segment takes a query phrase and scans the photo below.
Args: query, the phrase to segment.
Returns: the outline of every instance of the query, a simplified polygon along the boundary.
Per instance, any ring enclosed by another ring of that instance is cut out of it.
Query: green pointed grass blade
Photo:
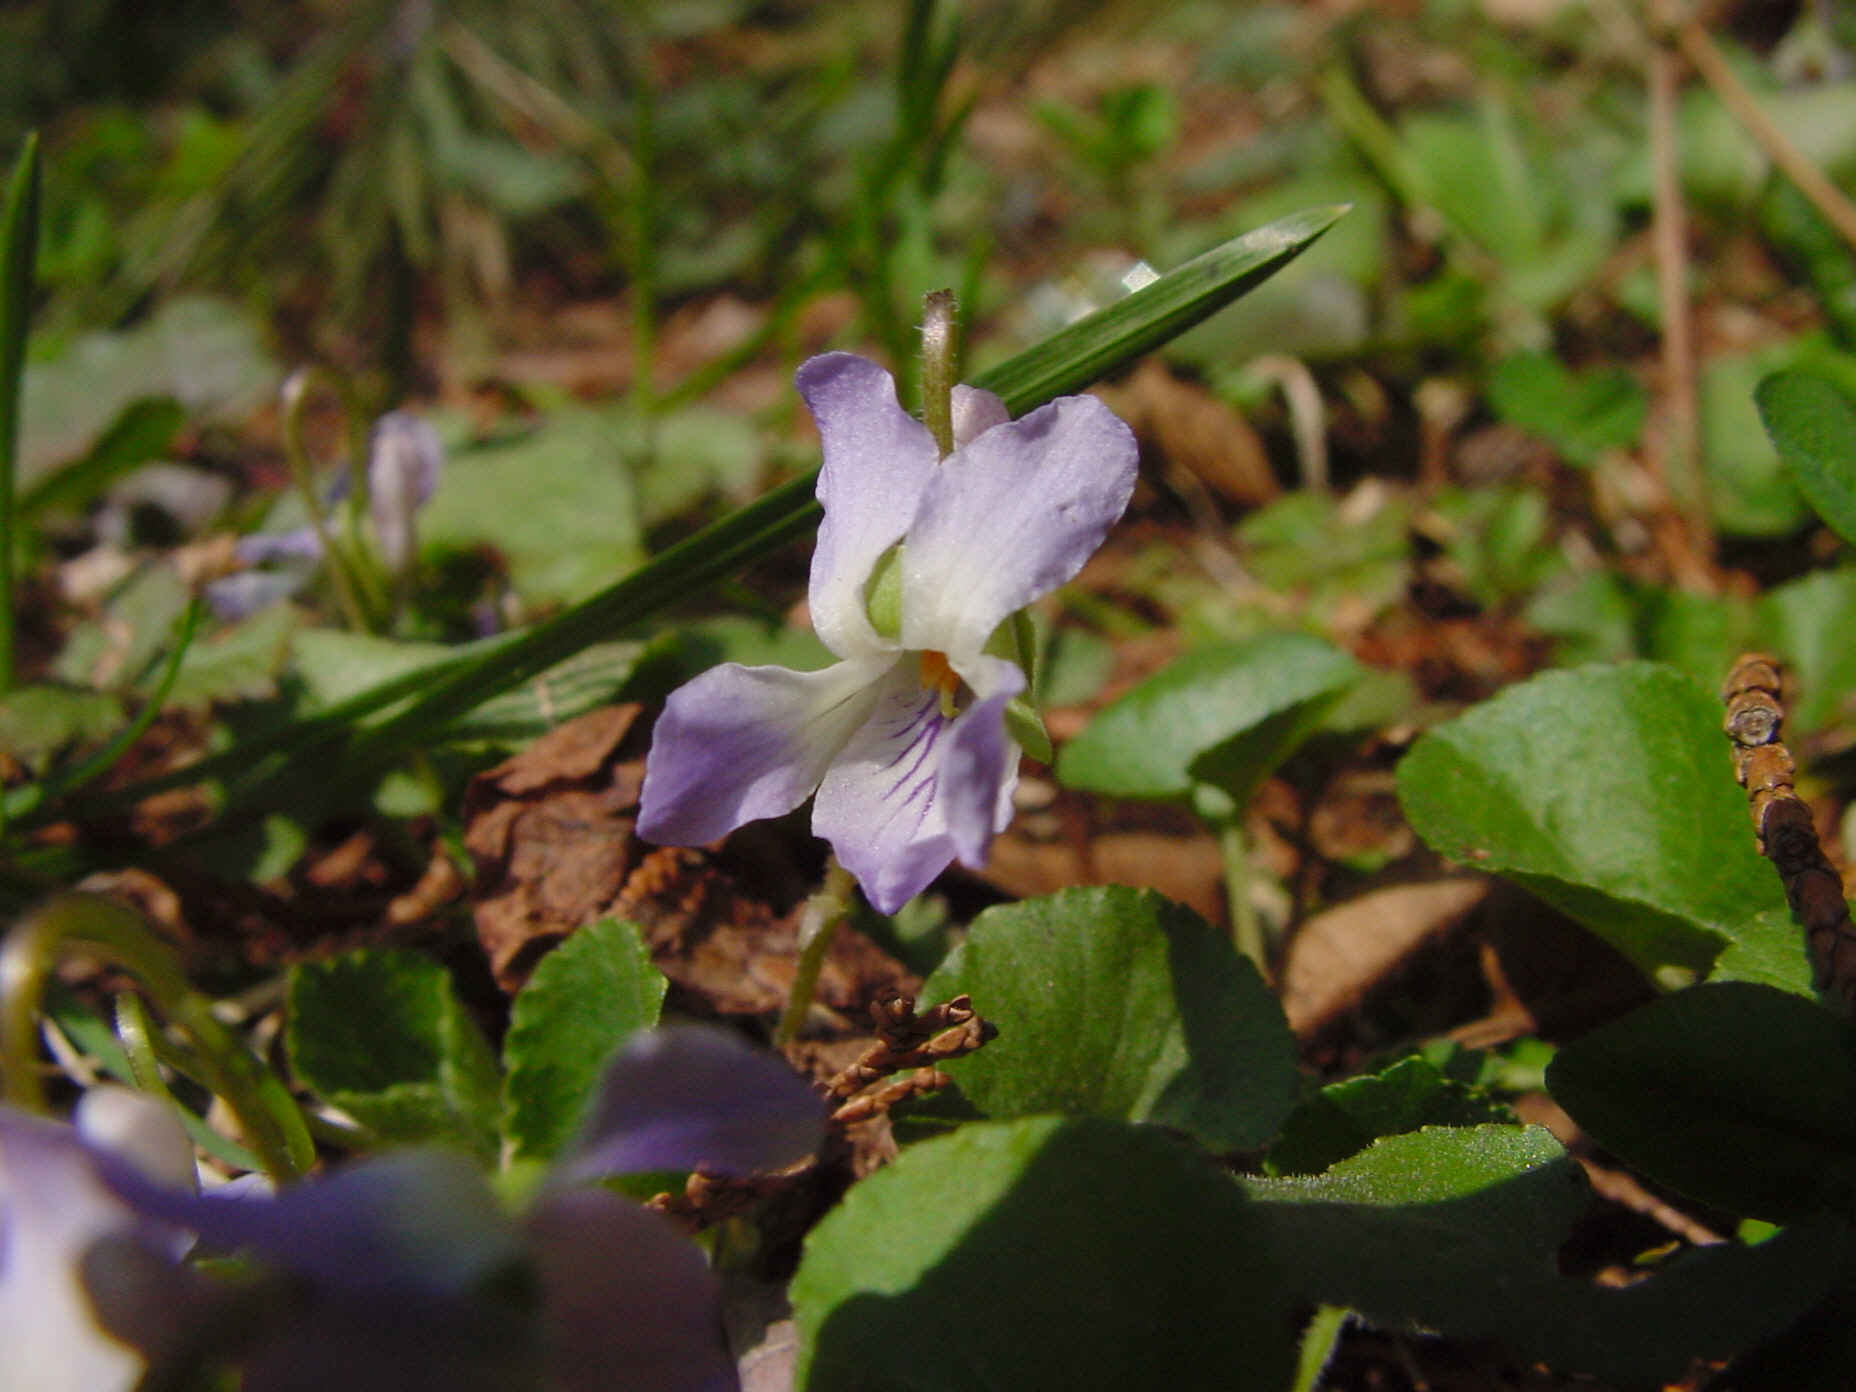
[[[40,176],[38,136],[35,132],[28,135],[9,181],[4,209],[0,211],[0,692],[11,688],[13,681],[13,617],[16,465],[21,385],[32,310],[39,220]]]
[[[1097,312],[976,377],[972,384],[997,393],[1015,416],[1058,395],[1079,391],[1186,331],[1265,281],[1292,261],[1349,210],[1345,204],[1296,213],[1212,249],[1120,301]]]
[[[1400,802],[1415,830],[1439,853],[1510,879],[1605,938],[1653,978],[1665,967],[1767,982],[1809,995],[1810,969],[1775,871],[1753,848],[1743,796],[1733,780],[1716,699],[1693,680],[1659,664],[1631,663],[1546,673],[1516,686],[1424,736],[1399,765]]]
[[[1834,384],[1808,372],[1794,369],[1768,376],[1757,389],[1756,398],[1763,423],[1789,473],[1819,516],[1846,541],[1856,545],[1856,402]]]
[[[1547,1068],[1551,1094],[1585,1130],[1626,1161],[1682,1193],[1731,1212],[1774,1222],[1787,1222],[1825,1206],[1856,1208],[1856,1035],[1848,1022],[1819,1005],[1754,982],[1708,983],[1653,1002],[1566,1045]]]
[[[490,699],[534,677],[593,643],[607,639],[718,582],[811,530],[820,516],[814,473],[790,481],[666,551],[606,589],[446,672],[429,672],[422,691],[405,709],[358,738],[338,762],[343,777],[357,778],[432,737],[438,730]],[[1346,212],[1345,206],[1299,212],[1215,249],[977,377],[973,385],[997,392],[1015,416],[1065,392],[1076,391],[1142,356],[1235,300],[1290,262]],[[304,753],[267,778],[264,792],[254,792],[245,809],[327,774],[330,763],[322,737],[298,746]],[[367,710],[402,698],[398,690]],[[291,745],[287,732],[272,741]]]

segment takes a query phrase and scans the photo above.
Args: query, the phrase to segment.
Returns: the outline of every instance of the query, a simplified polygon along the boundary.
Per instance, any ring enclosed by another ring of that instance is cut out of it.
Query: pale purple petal
[[[319,561],[324,553],[321,541],[314,527],[304,526],[283,532],[255,532],[240,538],[235,545],[235,552],[239,560],[247,565],[258,565],[266,562]]]
[[[983,868],[993,836],[1008,825],[1012,815],[1011,794],[1017,783],[1018,748],[1005,729],[1004,707],[1025,688],[1025,677],[1018,665],[1000,658],[983,656],[961,662],[956,670],[974,691],[974,703],[959,715],[948,731],[942,762],[939,796],[956,855],[964,865],[976,870]]]
[[[934,649],[953,655],[978,655],[998,624],[1013,612],[1075,575],[1125,509],[1135,481],[1138,452],[1130,429],[1092,396],[1063,397],[1010,424],[994,427],[946,459],[924,493],[903,552],[902,645],[909,649]]]
[[[869,714],[877,685],[895,655],[849,660],[817,673],[800,673],[777,667],[718,666],[672,693],[656,725],[642,792],[637,834],[646,841],[670,845],[704,845],[749,821],[785,814],[812,794],[831,761]]]
[[[608,1191],[595,1188],[555,1188],[544,1192],[524,1221],[543,1296],[544,1348],[549,1386],[561,1392],[735,1392],[738,1379],[724,1343],[716,1282],[700,1249],[661,1217]]]
[[[85,1252],[100,1239],[135,1233],[141,1221],[103,1182],[98,1159],[72,1128],[0,1106],[0,1360],[0,1387],[47,1392],[126,1392],[138,1383],[143,1359],[102,1331],[82,1282],[81,1263]]]
[[[927,428],[900,408],[891,376],[875,363],[849,354],[833,353],[811,359],[800,367],[795,380],[818,426],[824,455],[817,493],[825,512],[813,557],[809,595],[811,622],[822,641],[835,653],[848,658],[895,646],[876,635],[866,613],[864,588],[878,559],[906,533],[925,487],[936,472],[939,452]]]
[[[176,1190],[198,1191],[198,1173],[192,1144],[171,1102],[121,1086],[105,1084],[88,1089],[79,1100],[74,1117],[77,1132],[92,1147],[130,1162],[151,1179]]]
[[[956,848],[948,830],[940,786],[944,737],[951,723],[941,714],[938,692],[921,686],[918,661],[913,655],[898,663],[883,682],[874,710],[824,776],[815,805],[812,830],[831,843],[842,864],[855,875],[871,903],[884,913],[892,913],[935,878],[953,860]]]
[[[1010,416],[1001,398],[989,391],[964,385],[957,385],[952,388],[951,406],[953,437],[956,446],[964,446],[989,429],[1009,422]]]
[[[524,1384],[537,1356],[532,1306],[519,1292],[529,1255],[475,1166],[460,1154],[435,1150],[389,1152],[276,1194],[175,1194],[111,1167],[110,1186],[143,1215],[198,1234],[207,1247],[246,1251],[304,1283],[287,1314],[256,1333],[241,1385],[250,1392],[499,1392]]]
[[[469,1160],[447,1151],[411,1150],[382,1155],[341,1168],[324,1178],[286,1189],[274,1196],[179,1193],[113,1166],[107,1174],[112,1188],[141,1214],[198,1234],[209,1245],[229,1250],[248,1248],[270,1263],[350,1296],[421,1293],[442,1299],[467,1288],[520,1254],[495,1198]]]
[[[411,562],[415,545],[414,516],[435,492],[444,457],[442,444],[435,429],[427,421],[398,410],[382,417],[373,428],[368,464],[369,508],[383,560],[391,571],[400,572]]]
[[[308,574],[301,571],[247,570],[211,580],[205,587],[205,595],[216,617],[224,622],[233,622],[247,617],[301,590],[309,580]]]
[[[755,1048],[729,1032],[703,1025],[645,1031],[634,1036],[607,1066],[584,1133],[563,1171],[570,1178],[659,1170],[692,1170],[700,1167],[727,1174],[742,1175],[785,1168],[813,1153],[822,1137],[826,1104],[784,1061]]]

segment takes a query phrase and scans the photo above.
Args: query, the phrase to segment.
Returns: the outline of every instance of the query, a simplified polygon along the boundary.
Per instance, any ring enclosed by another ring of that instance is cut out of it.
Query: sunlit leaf
[[[543,959],[514,1001],[504,1054],[507,1067],[505,1129],[518,1157],[549,1159],[574,1135],[605,1062],[632,1032],[655,1025],[668,983],[653,965],[636,926],[605,919],[578,930]]]
[[[1856,402],[1829,380],[1796,368],[1774,374],[1761,383],[1755,395],[1762,420],[1788,472],[1820,517],[1847,541],[1856,544]]]
[[[1241,805],[1259,783],[1304,739],[1333,700],[1360,678],[1360,666],[1332,645],[1303,634],[1274,634],[1243,644],[1215,644],[1194,649],[1105,708],[1060,752],[1056,774],[1068,786],[1114,795],[1151,798],[1184,797],[1196,782],[1212,782]]]
[[[940,1000],[963,992],[1001,1033],[981,1051],[947,1065],[966,1098],[984,1115],[999,1118],[1055,1113],[1156,1122],[1189,1131],[1220,1150],[1253,1147],[1272,1137],[1293,1099],[1295,1047],[1280,1006],[1247,959],[1196,914],[1148,890],[1083,887],[986,911],[923,988],[926,998]]]
[[[1465,864],[1501,873],[1591,928],[1650,974],[1667,965],[1705,972],[1727,943],[1775,941],[1760,955],[1785,967],[1767,980],[1808,994],[1810,977],[1799,934],[1788,922],[1779,876],[1755,849],[1720,727],[1720,705],[1710,692],[1665,667],[1633,663],[1540,675],[1426,734],[1399,765],[1400,799],[1415,829],[1439,852]]]
[[[1296,1107],[1265,1155],[1265,1169],[1272,1175],[1316,1174],[1360,1151],[1381,1137],[1404,1134],[1428,1126],[1467,1126],[1514,1121],[1511,1110],[1474,1089],[1450,1079],[1425,1058],[1411,1056],[1380,1072],[1332,1083]]]
[[[1104,1121],[1048,1118],[970,1125],[951,1136],[921,1143],[863,1182],[812,1232],[791,1293],[802,1340],[797,1384],[818,1392],[889,1388],[934,1392],[1068,1392],[1083,1386],[1159,1392],[1190,1388],[1285,1388],[1296,1361],[1289,1311],[1250,1204],[1213,1158],[1160,1131]]]
[[[1243,1181],[1271,1235],[1277,1259],[1304,1300],[1352,1308],[1376,1324],[1468,1338],[1495,1337],[1525,1360],[1627,1381],[1666,1382],[1679,1378],[1696,1357],[1727,1357],[1788,1327],[1821,1298],[1839,1271],[1845,1243],[1842,1219],[1819,1221],[1751,1249],[1730,1245],[1685,1254],[1645,1281],[1621,1291],[1558,1275],[1556,1257],[1569,1225],[1589,1208],[1590,1194],[1578,1164],[1542,1128],[1487,1125],[1463,1128],[1432,1127],[1380,1140],[1319,1176]]]

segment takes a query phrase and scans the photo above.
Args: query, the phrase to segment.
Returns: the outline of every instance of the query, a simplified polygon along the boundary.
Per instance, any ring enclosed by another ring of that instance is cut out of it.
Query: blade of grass
[[[15,495],[20,393],[32,308],[40,194],[39,137],[29,132],[12,173],[0,222],[0,693],[11,689],[14,683]]]
[[[972,384],[997,393],[1015,416],[1058,395],[1080,391],[1182,333],[1245,294],[1282,269],[1345,214],[1347,204],[1299,212],[1212,249],[1125,298],[1085,318],[975,378]]]
[[[251,772],[224,808],[243,814],[278,801],[308,797],[314,788],[365,779],[407,750],[432,741],[447,724],[598,641],[603,641],[729,577],[810,530],[819,519],[815,471],[794,479],[681,542],[604,591],[483,651],[361,694],[327,713],[280,730],[261,743],[243,747],[121,794],[130,799],[194,778]],[[1215,248],[1110,307],[1097,312],[979,376],[972,384],[998,393],[1016,416],[1058,395],[1081,390],[1199,323],[1287,265],[1346,212],[1345,206],[1300,212]],[[337,760],[328,748],[359,720],[408,696],[418,692],[403,709],[357,733]]]

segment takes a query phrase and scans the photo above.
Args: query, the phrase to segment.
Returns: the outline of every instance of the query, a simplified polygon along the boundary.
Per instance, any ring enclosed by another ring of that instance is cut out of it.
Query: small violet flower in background
[[[390,575],[403,576],[416,559],[416,516],[435,493],[444,462],[443,445],[436,431],[425,419],[397,410],[377,420],[371,434],[367,470],[369,516],[379,557]],[[212,581],[206,588],[207,599],[221,620],[239,619],[303,589],[323,560],[323,544],[314,527],[306,525],[281,532],[255,532],[238,540],[236,558],[248,568]],[[328,500],[331,507],[347,496],[348,484],[345,473],[337,482]]]
[[[1092,396],[1061,397],[1013,422],[997,395],[961,386],[953,391],[954,451],[943,460],[928,428],[901,409],[890,374],[864,358],[833,352],[801,366],[796,380],[820,431],[824,456],[818,492],[825,511],[812,564],[808,600],[813,626],[841,662],[815,674],[725,663],[673,692],[657,725],[643,788],[639,836],[663,844],[700,846],[745,823],[790,812],[816,791],[813,824],[879,911],[894,912],[957,858],[976,869],[1010,817],[1019,750],[1004,726],[1006,705],[1026,687],[1018,664],[986,651],[994,632],[1022,607],[1076,575],[1126,507],[1136,477],[1137,447],[1129,428]]]
[[[356,1162],[275,1195],[225,1190],[199,1195],[71,1128],[0,1107],[0,1348],[0,1392],[127,1392],[144,1367],[208,1349],[243,1366],[243,1392],[734,1392],[738,1376],[722,1335],[717,1287],[702,1250],[661,1216],[595,1183],[618,1172],[697,1169],[736,1175],[785,1167],[812,1153],[822,1133],[825,1105],[789,1067],[721,1030],[687,1026],[636,1035],[608,1066],[582,1134],[519,1217],[507,1216],[475,1167],[459,1153],[407,1149]],[[283,1282],[222,1286],[174,1262],[174,1235],[191,1235],[212,1250],[247,1252]],[[12,1350],[32,1344],[37,1362],[17,1364]]]

